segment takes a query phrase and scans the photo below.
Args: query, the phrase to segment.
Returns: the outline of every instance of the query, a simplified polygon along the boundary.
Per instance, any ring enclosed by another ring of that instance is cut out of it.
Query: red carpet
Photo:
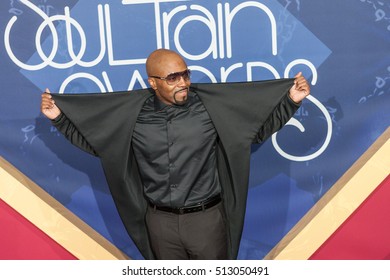
[[[22,216],[2,200],[0,198],[0,226],[1,230],[0,235],[0,259],[3,260],[75,260],[76,258],[61,246]]]
[[[314,260],[336,260],[340,259],[347,260],[390,260],[390,174],[375,190],[340,227],[330,237],[310,258]]]

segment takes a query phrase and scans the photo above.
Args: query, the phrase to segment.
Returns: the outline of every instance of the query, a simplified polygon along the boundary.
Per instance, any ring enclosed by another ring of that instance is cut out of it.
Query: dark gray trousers
[[[146,217],[146,223],[148,230],[152,249],[157,259],[176,260],[201,259],[205,260],[218,259],[227,259],[227,234],[223,204],[220,203],[215,206],[205,210],[193,213],[183,214],[176,214],[157,210],[149,205]]]

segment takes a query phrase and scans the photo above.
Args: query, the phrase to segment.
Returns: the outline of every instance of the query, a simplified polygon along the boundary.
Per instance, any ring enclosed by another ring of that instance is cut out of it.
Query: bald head
[[[159,100],[166,104],[171,105],[173,104],[178,105],[186,104],[189,88],[191,83],[186,63],[182,57],[177,53],[171,50],[163,49],[158,49],[150,54],[146,62],[146,69],[148,77],[148,82]],[[168,75],[174,75],[174,81],[167,80]]]
[[[177,53],[171,50],[165,49],[157,49],[151,53],[147,59],[146,64],[146,71],[148,76],[164,76],[171,73],[169,69],[173,68],[178,66],[182,68],[187,68],[186,64],[182,57]]]

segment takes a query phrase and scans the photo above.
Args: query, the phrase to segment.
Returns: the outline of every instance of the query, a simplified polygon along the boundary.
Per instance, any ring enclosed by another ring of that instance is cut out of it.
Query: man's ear
[[[155,90],[157,89],[157,86],[154,78],[149,77],[148,80],[149,83],[151,88]]]

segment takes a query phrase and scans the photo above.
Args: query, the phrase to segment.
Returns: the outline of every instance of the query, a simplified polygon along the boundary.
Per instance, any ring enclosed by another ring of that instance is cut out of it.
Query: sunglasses
[[[181,72],[176,72],[168,74],[166,77],[152,76],[149,77],[153,78],[157,78],[163,80],[165,80],[168,85],[174,85],[180,82],[181,77],[186,81],[190,79],[191,70],[187,69]]]

